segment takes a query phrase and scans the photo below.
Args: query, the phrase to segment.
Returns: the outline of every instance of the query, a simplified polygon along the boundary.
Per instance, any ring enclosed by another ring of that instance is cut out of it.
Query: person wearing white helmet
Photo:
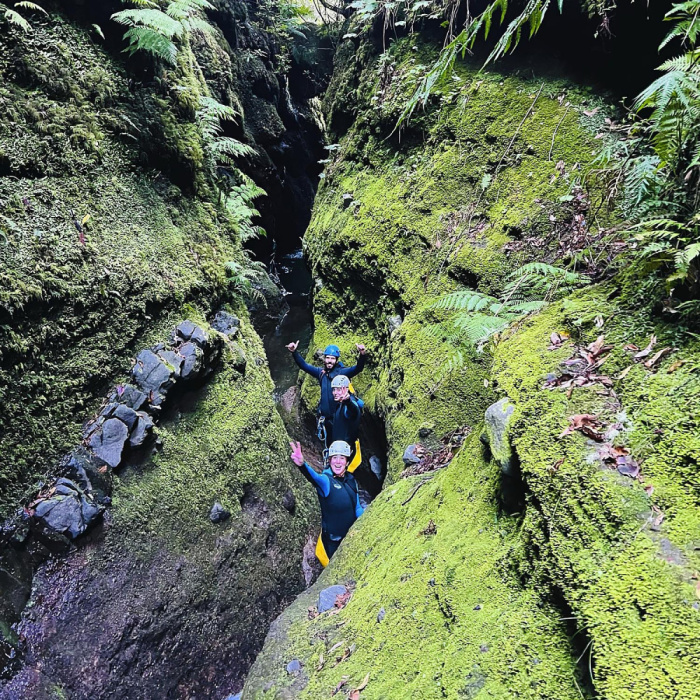
[[[333,416],[331,437],[333,441],[340,440],[354,446],[359,436],[359,429],[363,404],[357,397],[350,392],[350,382],[347,376],[339,375],[332,379],[331,386],[332,393],[336,408]]]
[[[347,471],[351,450],[349,445],[342,441],[335,441],[329,446],[328,455],[330,465],[319,474],[305,461],[300,443],[289,442],[292,449],[291,458],[308,481],[314,485],[320,503],[322,518],[321,532],[316,547],[316,555],[321,563],[325,567],[352,525],[364,510],[360,503],[357,484],[352,474]]]
[[[319,382],[321,393],[317,411],[319,438],[327,446],[332,440],[331,436],[333,419],[336,409],[331,389],[331,382],[334,377],[341,375],[351,378],[360,373],[366,364],[366,347],[360,343],[356,345],[359,355],[357,364],[347,368],[340,360],[340,350],[337,345],[332,344],[327,346],[324,351],[323,367],[315,367],[305,362],[297,348],[300,341],[288,343],[287,348],[292,354],[295,362],[303,371],[316,378]]]

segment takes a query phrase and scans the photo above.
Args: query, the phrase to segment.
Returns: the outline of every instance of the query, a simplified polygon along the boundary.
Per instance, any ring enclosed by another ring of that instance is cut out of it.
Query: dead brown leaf
[[[548,471],[552,472],[553,473],[557,471],[558,471],[559,467],[564,463],[564,460],[565,459],[561,458],[548,467]]]
[[[653,369],[655,364],[661,359],[672,352],[673,348],[667,347],[657,352],[651,359],[644,362],[644,366],[649,369]]]
[[[360,691],[356,689],[352,690],[348,697],[348,700],[360,700]]]
[[[346,593],[336,596],[335,607],[340,610],[345,607],[352,595],[352,591],[347,591]]]
[[[436,525],[431,518],[428,524],[420,533],[425,536],[436,535],[437,529]]]
[[[645,349],[638,352],[634,355],[634,359],[642,359],[648,356],[651,352],[657,341],[656,335],[651,335],[649,343]]]
[[[569,425],[559,436],[560,439],[571,434],[577,430],[594,440],[602,442],[604,437],[596,429],[602,426],[596,415],[590,414],[577,414],[569,417]]]
[[[340,681],[330,695],[335,696],[347,682],[349,678],[349,676],[343,676]]]
[[[673,362],[667,370],[667,373],[673,373],[686,363],[686,361],[684,360],[678,360],[674,362]]]
[[[588,117],[592,117],[593,116],[599,111],[599,107],[597,107],[592,110],[583,110],[583,114]]]
[[[325,664],[325,660],[323,654],[324,653],[321,653],[319,659],[316,670],[320,672],[323,668]]]
[[[367,673],[365,677],[358,687],[356,689],[357,691],[361,691],[365,689],[365,688],[368,684],[370,677],[370,673]]]
[[[629,372],[633,365],[631,365],[626,368],[620,372],[616,379],[621,380],[625,378]]]
[[[639,351],[639,347],[634,344],[626,344],[623,349],[626,351],[631,352],[635,352]]]

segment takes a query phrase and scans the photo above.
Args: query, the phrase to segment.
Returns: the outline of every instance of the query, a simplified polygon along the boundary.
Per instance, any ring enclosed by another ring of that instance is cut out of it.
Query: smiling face
[[[342,476],[345,472],[347,467],[348,461],[346,457],[342,455],[333,455],[330,459],[330,464],[331,470],[335,476]]]
[[[348,397],[349,391],[348,387],[335,387],[331,389],[334,400],[338,402],[342,401]]]
[[[336,364],[338,358],[332,355],[324,355],[324,366],[327,371],[332,370]]]

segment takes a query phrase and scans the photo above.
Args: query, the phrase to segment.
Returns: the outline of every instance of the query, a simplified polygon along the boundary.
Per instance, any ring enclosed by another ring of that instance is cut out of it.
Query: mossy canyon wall
[[[436,55],[437,45],[416,35],[388,40],[388,51],[359,25],[350,24],[337,52],[333,79],[324,98],[326,117],[335,147],[319,191],[304,245],[315,277],[315,348],[333,340],[348,354],[357,341],[369,346],[374,367],[355,382],[369,408],[384,420],[389,444],[388,481],[317,582],[276,621],[246,683],[243,698],[318,698],[339,691],[361,698],[681,698],[699,698],[700,606],[697,575],[700,537],[697,340],[665,322],[651,302],[660,281],[635,277],[614,251],[620,242],[601,235],[617,223],[594,179],[583,178],[604,141],[614,137],[615,110],[609,97],[559,75],[550,61],[527,59],[509,69],[478,71],[479,63],[459,62],[452,78],[402,129],[394,129],[414,86]],[[455,346],[426,328],[445,317],[433,304],[439,295],[465,286],[498,297],[511,273],[531,261],[576,265],[592,282],[513,326],[482,353],[465,349],[461,362],[447,365]],[[442,470],[410,476],[402,474],[404,448],[417,442],[440,455],[441,439],[457,431],[449,443],[456,454]],[[314,615],[320,590],[340,582],[353,592],[342,608]],[[577,361],[592,365],[604,359],[605,366],[575,384]],[[605,445],[618,448],[626,468],[613,469]],[[310,407],[315,399],[314,383],[305,381],[303,397]],[[659,341],[652,352],[632,358],[653,336]]]
[[[275,234],[274,212],[286,219],[290,208],[308,212],[314,191],[321,134],[312,105],[319,86],[309,70],[292,85],[289,72],[306,68],[289,61],[261,20],[257,3],[219,2],[211,13],[212,34],[194,33],[180,48],[174,65],[157,64],[145,53],[130,59],[123,53],[122,28],[108,19],[121,3],[45,3],[48,14],[32,13],[30,32],[2,24],[0,41],[0,381],[2,453],[0,460],[0,514],[13,517],[2,531],[0,627],[0,697],[211,697],[237,691],[263,640],[270,622],[303,586],[302,555],[316,507],[286,455],[286,432],[272,400],[272,385],[263,347],[226,265],[245,270],[251,263],[241,243],[251,215],[227,209],[220,187],[222,175],[198,115],[204,97],[236,110],[235,120],[222,121],[223,134],[250,147],[236,165],[267,189],[270,201],[260,220]],[[60,458],[81,442],[82,425],[96,414],[113,385],[125,383],[137,352],[167,339],[174,326],[187,318],[215,336],[207,321],[222,306],[241,320],[236,343],[219,338],[224,351],[213,375],[163,406],[155,445],[127,454],[113,479],[112,500],[101,523],[66,550],[18,528],[43,482],[48,490]],[[217,500],[232,515],[223,523],[210,522],[209,511]],[[274,295],[274,285],[264,276],[259,282],[262,293]]]

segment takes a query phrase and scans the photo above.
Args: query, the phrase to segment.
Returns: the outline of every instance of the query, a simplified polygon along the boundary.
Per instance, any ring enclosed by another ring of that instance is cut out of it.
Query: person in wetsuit
[[[362,403],[349,391],[350,381],[346,375],[337,375],[332,379],[331,389],[335,405],[335,411],[333,417],[331,439],[343,441],[354,447],[358,439],[360,422],[362,410]]]
[[[355,366],[347,367],[339,360],[341,350],[335,345],[328,345],[324,351],[324,364],[322,368],[316,367],[306,363],[297,349],[299,341],[286,345],[287,349],[291,352],[296,363],[301,369],[318,380],[321,388],[321,394],[317,412],[320,427],[325,427],[326,435],[325,445],[327,445],[335,438],[331,438],[333,421],[337,409],[332,393],[331,383],[334,377],[341,375],[348,377],[354,377],[362,371],[366,362],[366,347],[360,344],[356,345],[359,352],[358,362]]]
[[[305,477],[316,489],[321,509],[322,519],[321,533],[316,548],[316,555],[321,563],[326,566],[354,522],[364,511],[359,499],[357,484],[353,476],[347,470],[351,450],[347,442],[337,441],[331,444],[328,450],[330,465],[319,474],[305,461],[300,443],[289,442],[292,449],[291,458]]]

